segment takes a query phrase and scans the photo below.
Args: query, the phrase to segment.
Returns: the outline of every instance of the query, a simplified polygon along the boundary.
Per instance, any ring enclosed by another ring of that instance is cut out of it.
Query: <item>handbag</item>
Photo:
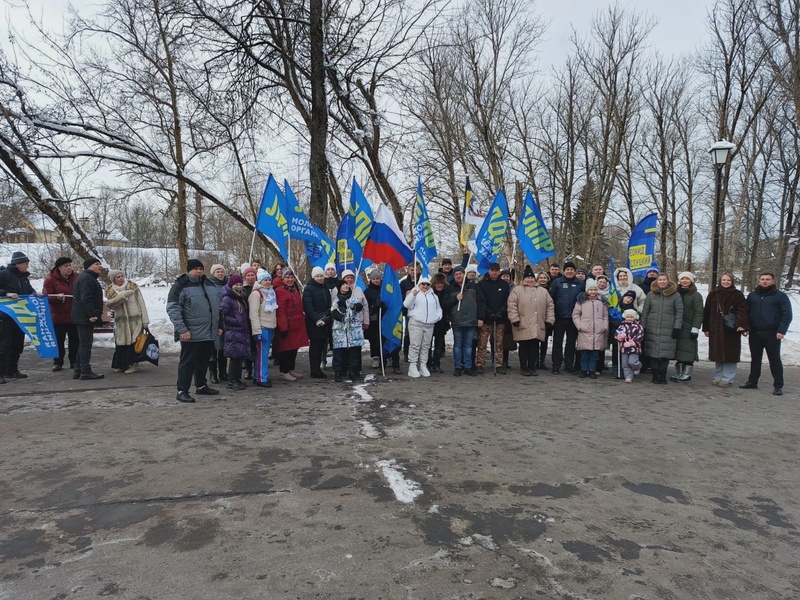
[[[133,347],[136,354],[140,354],[143,350],[147,341],[149,331],[147,328],[143,328],[141,332],[137,336],[134,342]]]
[[[723,313],[721,308],[718,302],[718,309],[723,319],[723,325],[725,330],[732,333],[736,333],[736,320],[735,307],[730,307],[728,313]]]
[[[144,329],[141,335],[146,337],[139,351],[136,347],[139,341],[139,336],[137,339],[134,349],[137,355],[137,362],[142,362],[146,361],[158,366],[159,358],[160,354],[159,343],[155,337],[148,329]]]

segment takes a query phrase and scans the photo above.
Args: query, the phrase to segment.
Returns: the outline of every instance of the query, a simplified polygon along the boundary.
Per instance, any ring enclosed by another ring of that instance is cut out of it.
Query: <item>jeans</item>
[[[591,372],[597,371],[596,370],[597,363],[600,355],[600,351],[596,350],[581,350],[581,370]]]
[[[453,327],[453,334],[454,344],[453,348],[454,364],[455,369],[470,369],[473,365],[473,361],[472,348],[476,327],[472,326],[464,327]]]
[[[333,366],[335,374],[348,374],[353,378],[360,376],[362,364],[362,346],[350,346],[352,347],[334,348],[333,353]]]
[[[749,334],[749,345],[751,357],[751,361],[750,372],[748,380],[752,383],[757,384],[760,378],[764,350],[766,350],[774,387],[782,389],[784,384],[783,367],[780,354],[781,340],[777,339],[777,331],[751,331]]]

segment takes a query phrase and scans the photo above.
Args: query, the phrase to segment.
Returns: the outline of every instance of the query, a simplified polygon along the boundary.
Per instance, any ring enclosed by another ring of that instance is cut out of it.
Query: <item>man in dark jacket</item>
[[[322,371],[321,366],[328,338],[328,333],[331,322],[331,314],[332,298],[329,290],[326,286],[326,280],[324,270],[315,266],[312,270],[312,278],[307,284],[303,292],[302,299],[306,330],[309,340],[309,354],[310,374],[311,378],[327,379],[327,375]]]
[[[572,318],[572,312],[575,306],[578,295],[585,290],[585,282],[580,280],[576,276],[576,268],[574,262],[568,261],[564,263],[564,274],[558,277],[551,283],[549,291],[554,303],[555,315],[555,322],[553,331],[552,372],[558,374],[564,362],[566,372],[574,372],[576,345],[578,333]],[[566,334],[566,346],[564,346],[564,338]]]
[[[446,274],[442,272],[433,276],[432,281],[432,290],[439,300],[440,305],[442,309],[442,318],[434,325],[432,346],[429,350],[426,366],[431,373],[442,373],[441,364],[441,359],[444,355],[445,351],[445,338],[447,331],[450,329],[449,316],[444,302],[448,285]]]
[[[0,311],[0,384],[5,384],[6,380],[23,379],[28,376],[20,372],[18,366],[20,357],[24,348],[24,334],[12,317]],[[15,299],[22,295],[31,295],[36,293],[29,282],[29,260],[23,252],[14,252],[7,268],[0,271],[0,297]]]
[[[500,264],[492,263],[489,267],[488,273],[477,285],[477,294],[479,298],[477,358],[475,362],[478,374],[482,374],[486,361],[486,345],[489,340],[490,336],[494,336],[496,374],[507,374],[503,366],[503,337],[505,330],[505,323],[507,316],[507,303],[510,292],[509,284],[500,278]]]
[[[104,375],[92,372],[91,359],[94,329],[95,324],[102,320],[103,308],[103,291],[98,280],[99,276],[103,269],[101,262],[95,258],[91,258],[84,261],[83,265],[84,271],[76,278],[73,290],[72,322],[77,326],[79,343],[78,353],[72,379],[91,380],[103,379]]]
[[[65,343],[68,339],[68,354],[70,369],[74,370],[79,345],[77,327],[72,323],[71,314],[73,303],[73,288],[77,275],[73,270],[71,257],[59,257],[56,261],[54,267],[44,281],[42,292],[47,295],[59,350],[59,356],[54,359],[53,372],[62,371],[64,364],[65,352]]]
[[[445,290],[442,308],[449,316],[451,326],[453,330],[453,340],[454,376],[458,377],[465,373],[470,376],[478,375],[473,362],[472,343],[477,328],[479,307],[479,298],[477,292],[477,282],[465,282],[465,267],[457,266],[454,270],[454,280]]]
[[[167,301],[167,313],[174,327],[176,341],[181,341],[181,349],[177,381],[177,400],[181,402],[196,402],[189,392],[189,388],[194,377],[197,395],[219,395],[219,390],[208,387],[206,377],[207,365],[214,351],[214,342],[220,333],[219,328],[220,299],[214,287],[205,277],[203,263],[196,259],[188,259],[187,264],[187,272],[178,277],[171,287]]]
[[[784,383],[782,359],[780,355],[781,341],[785,336],[792,320],[792,311],[790,299],[786,294],[778,290],[774,274],[767,272],[759,274],[759,285],[747,296],[747,305],[750,324],[749,339],[749,345],[751,357],[750,373],[747,382],[739,387],[743,389],[756,389],[760,377],[764,349],[766,350],[774,385],[773,395],[781,396]]]
[[[368,275],[369,281],[368,285],[364,292],[368,304],[369,314],[369,326],[366,331],[365,336],[369,342],[370,346],[370,354],[372,361],[372,368],[380,368],[380,356],[381,352],[379,319],[385,314],[386,306],[380,299],[381,294],[382,274],[379,270],[373,268]]]

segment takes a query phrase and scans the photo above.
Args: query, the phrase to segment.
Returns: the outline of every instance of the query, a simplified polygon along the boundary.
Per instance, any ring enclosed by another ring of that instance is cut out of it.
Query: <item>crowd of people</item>
[[[442,372],[446,333],[452,328],[454,377],[509,373],[509,354],[517,350],[520,376],[531,377],[546,369],[554,375],[574,373],[582,378],[595,379],[610,368],[612,378],[631,383],[642,373],[651,372],[653,384],[666,384],[670,361],[675,363],[674,383],[691,381],[701,333],[709,338],[709,360],[715,363],[714,386],[729,387],[734,383],[743,337],[748,336],[751,358],[749,377],[740,389],[756,389],[760,380],[763,352],[767,353],[775,395],[781,395],[784,384],[780,347],[792,319],[791,303],[770,272],[760,273],[758,285],[747,297],[735,287],[733,274],[724,273],[704,303],[692,272],[680,272],[675,280],[653,268],[638,283],[626,267],[607,274],[599,262],[586,271],[569,261],[537,273],[527,264],[517,285],[514,272],[492,263],[482,278],[466,253],[457,267],[450,259],[442,259],[439,271],[428,278],[419,264],[410,264],[400,284],[404,321],[402,345],[387,353],[379,324],[388,307],[381,299],[382,271],[370,268],[364,292],[357,284],[355,273],[347,268],[338,275],[334,264],[313,268],[310,280],[302,287],[293,269],[279,262],[269,272],[256,260],[229,274],[221,264],[212,265],[208,276],[202,261],[192,258],[170,288],[166,310],[181,348],[177,379],[177,401],[196,402],[189,389],[194,381],[195,395],[217,395],[220,391],[209,386],[225,380],[230,391],[245,390],[249,385],[271,388],[270,361],[275,362],[281,380],[293,383],[305,377],[297,363],[298,350],[308,346],[309,377],[327,380],[327,353],[331,351],[334,382],[357,381],[363,377],[362,350],[368,342],[372,369],[383,366],[401,376],[400,355],[402,351],[411,378],[427,377]],[[58,257],[39,294],[29,284],[29,259],[21,252],[14,252],[7,267],[0,270],[0,296],[14,299],[26,294],[48,295],[59,352],[52,371],[64,370],[67,358],[74,379],[93,380],[105,377],[91,369],[93,330],[103,314],[102,264],[96,259],[85,260],[81,274],[75,275],[70,257]],[[139,370],[135,340],[150,324],[142,292],[122,271],[111,270],[104,297],[115,314],[113,371],[132,375]],[[18,370],[25,335],[10,316],[0,311],[0,383],[28,377]],[[620,302],[609,303],[609,295],[615,286]],[[550,347],[550,366],[545,362]]]

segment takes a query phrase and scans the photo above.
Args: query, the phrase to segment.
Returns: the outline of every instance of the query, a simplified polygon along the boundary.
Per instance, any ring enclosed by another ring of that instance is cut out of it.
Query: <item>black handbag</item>
[[[718,309],[723,319],[723,325],[725,330],[732,333],[736,333],[736,316],[735,307],[730,307],[728,313],[724,313],[718,303]]]

